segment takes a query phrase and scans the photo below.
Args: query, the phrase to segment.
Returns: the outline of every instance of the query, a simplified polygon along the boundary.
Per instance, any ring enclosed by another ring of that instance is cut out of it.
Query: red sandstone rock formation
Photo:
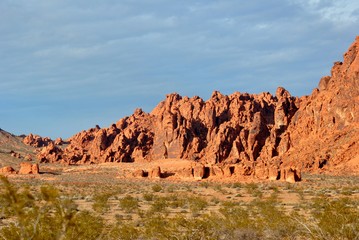
[[[178,169],[176,173],[174,174],[178,177],[182,179],[192,179],[193,177],[193,171],[192,167],[188,167],[184,168]]]
[[[49,145],[53,141],[50,138],[46,137],[42,137],[38,135],[34,135],[30,133],[30,134],[23,139],[23,143],[30,146],[37,147],[44,147]]]
[[[344,62],[335,62],[331,72],[331,76],[324,77],[320,80],[318,88],[314,89],[312,95],[300,98],[300,108],[295,114],[288,128],[287,133],[288,134],[291,148],[281,154],[284,162],[288,162],[306,171],[338,171],[340,167],[347,173],[354,171],[359,172],[359,36],[344,55]]]
[[[42,148],[40,152],[37,155],[37,157],[41,163],[50,163],[59,162],[63,163],[64,162],[62,158],[63,154],[63,150],[55,145],[55,144],[51,142],[48,146]]]
[[[6,166],[1,168],[0,169],[0,175],[6,175],[4,176],[11,174],[16,174],[16,171],[10,166]]]
[[[62,145],[64,142],[62,138],[57,138],[54,142],[55,145]]]
[[[18,173],[21,174],[39,174],[39,168],[38,164],[32,164],[28,162],[22,162],[20,165],[20,169]]]
[[[193,167],[193,176],[194,178],[200,180],[201,178],[202,180],[205,174],[205,167],[202,165],[197,165]]]
[[[137,169],[139,170],[136,170],[132,172],[132,176],[136,178],[140,178],[145,177],[145,172],[141,169]]]
[[[61,149],[56,150],[52,144],[48,145],[47,150],[43,150],[39,157],[42,162],[54,162],[62,159],[71,164],[114,162],[148,161],[158,159],[175,158],[195,160],[209,164],[215,164],[223,162],[234,163],[245,161],[255,161],[259,156],[271,158],[277,154],[278,141],[286,127],[286,122],[290,120],[296,109],[295,103],[296,99],[292,97],[285,90],[281,88],[284,93],[278,98],[266,93],[255,95],[237,93],[227,96],[215,91],[209,101],[204,101],[198,97],[188,98],[183,98],[177,94],[171,94],[148,115],[138,108],[132,116],[122,119],[117,123],[108,128],[94,128],[79,133],[69,139],[70,145],[62,151]],[[263,150],[266,145],[266,139],[271,138],[265,154]],[[280,110],[276,110],[277,103],[281,104]],[[280,116],[285,112],[286,116]],[[279,112],[277,117],[275,111]]]
[[[148,174],[149,178],[161,178],[162,176],[161,169],[158,165],[158,167],[154,167],[154,168],[150,170]]]
[[[254,176],[259,179],[278,179],[280,167],[291,166],[295,171],[284,172],[292,178],[299,179],[301,169],[308,171],[315,171],[319,169],[331,169],[358,158],[359,136],[359,37],[344,56],[344,62],[335,62],[331,75],[321,79],[319,86],[311,95],[300,98],[293,97],[283,88],[279,86],[274,97],[269,93],[255,94],[237,93],[227,96],[215,91],[209,100],[205,101],[198,97],[182,97],[176,93],[168,95],[151,113],[145,113],[138,108],[133,115],[122,119],[108,128],[97,127],[78,133],[69,139],[70,145],[63,150],[51,145],[40,153],[40,161],[45,162],[53,162],[62,161],[71,164],[146,161],[171,158],[193,160],[210,166],[210,176]],[[179,174],[193,176],[193,170],[191,166],[190,171],[185,169]],[[231,169],[217,165],[235,166]]]
[[[283,167],[280,171],[280,178],[281,180],[286,181],[292,183],[296,182],[301,180],[301,171],[294,167]]]

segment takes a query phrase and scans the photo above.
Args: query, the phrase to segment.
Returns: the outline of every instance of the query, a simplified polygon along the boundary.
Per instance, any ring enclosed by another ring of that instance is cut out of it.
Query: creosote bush
[[[126,195],[124,198],[120,199],[120,206],[124,211],[128,213],[132,213],[134,210],[138,209],[139,205],[138,200],[130,195]]]
[[[109,210],[109,206],[108,201],[112,194],[108,192],[104,192],[106,193],[99,193],[95,194],[93,198],[94,202],[93,207],[94,210],[100,213],[103,213]]]
[[[153,192],[159,192],[163,189],[161,185],[157,184],[153,185],[152,188]]]

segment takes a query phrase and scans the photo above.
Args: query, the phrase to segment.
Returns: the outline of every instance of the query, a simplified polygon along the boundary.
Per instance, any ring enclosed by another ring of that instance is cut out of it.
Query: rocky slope
[[[311,95],[299,98],[293,97],[283,88],[278,88],[274,97],[269,93],[256,94],[237,93],[227,96],[215,91],[209,100],[205,101],[198,97],[182,97],[176,93],[168,95],[150,114],[138,109],[130,116],[122,119],[108,128],[97,127],[78,133],[69,139],[70,144],[65,148],[61,148],[51,143],[42,149],[38,156],[41,162],[61,162],[69,164],[99,163],[106,162],[137,162],[161,159],[185,159],[209,165],[224,165],[228,164],[241,166],[250,175],[272,167],[291,166],[309,171],[331,170],[347,166],[354,171],[358,170],[359,160],[359,125],[359,36],[344,56],[344,62],[336,62],[332,69],[331,76],[323,77],[318,86]]]
[[[311,95],[301,99],[300,107],[292,119],[287,131],[291,139],[291,149],[282,156],[282,159],[295,162],[300,165],[305,169],[314,169],[334,171],[342,170],[347,173],[354,172],[359,172],[359,37],[357,37],[355,42],[350,46],[349,50],[345,53],[343,62],[335,62],[330,75],[322,78],[319,83],[318,88],[314,89]]]
[[[23,143],[23,137],[16,136],[4,130],[0,129],[0,168],[1,168],[8,165],[17,165],[22,161],[26,160],[27,161],[31,161],[32,159],[36,160],[36,157],[34,153],[34,148]]]

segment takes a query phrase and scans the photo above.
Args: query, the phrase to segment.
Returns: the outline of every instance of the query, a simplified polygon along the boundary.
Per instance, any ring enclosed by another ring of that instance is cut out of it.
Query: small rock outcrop
[[[12,174],[16,174],[16,171],[10,166],[7,166],[0,168],[0,175],[6,175],[4,176]]]
[[[50,144],[45,147],[43,147],[39,153],[38,152],[37,157],[41,163],[54,163],[56,162],[63,163],[62,158],[63,150],[57,146],[52,142]]]
[[[38,164],[32,164],[28,162],[24,162],[20,163],[20,169],[18,173],[19,174],[39,174],[39,168]]]
[[[202,165],[197,165],[193,167],[193,176],[194,178],[200,180],[201,178],[202,180],[205,174],[205,167]]]
[[[52,142],[56,145],[60,145],[64,144],[64,142],[62,138],[58,138],[56,139]]]
[[[139,169],[132,172],[132,177],[139,178],[145,177],[145,172],[141,169]]]
[[[21,154],[16,152],[12,150],[11,152],[10,150],[10,155],[15,158],[21,159],[22,157],[22,155]]]
[[[158,179],[162,177],[161,168],[158,166],[159,167],[155,167],[150,170],[148,174],[149,174],[149,178],[156,178]]]
[[[280,171],[281,180],[286,181],[291,183],[295,183],[296,182],[301,181],[301,171],[299,170],[295,167],[283,167]]]
[[[30,146],[37,147],[44,147],[49,145],[53,141],[50,138],[46,137],[42,137],[38,135],[35,135],[31,133],[30,134],[26,136],[23,140],[23,143]]]

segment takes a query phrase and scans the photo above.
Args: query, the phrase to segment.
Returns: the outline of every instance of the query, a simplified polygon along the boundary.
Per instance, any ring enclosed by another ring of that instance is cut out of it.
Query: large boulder
[[[1,168],[0,169],[0,175],[3,175],[16,174],[16,171],[10,166],[6,166]]]
[[[24,162],[20,163],[20,169],[18,173],[19,174],[39,174],[39,168],[38,164],[32,164],[28,162]]]
[[[157,178],[157,179],[162,177],[161,168],[158,166],[153,168],[149,171],[149,178]]]

